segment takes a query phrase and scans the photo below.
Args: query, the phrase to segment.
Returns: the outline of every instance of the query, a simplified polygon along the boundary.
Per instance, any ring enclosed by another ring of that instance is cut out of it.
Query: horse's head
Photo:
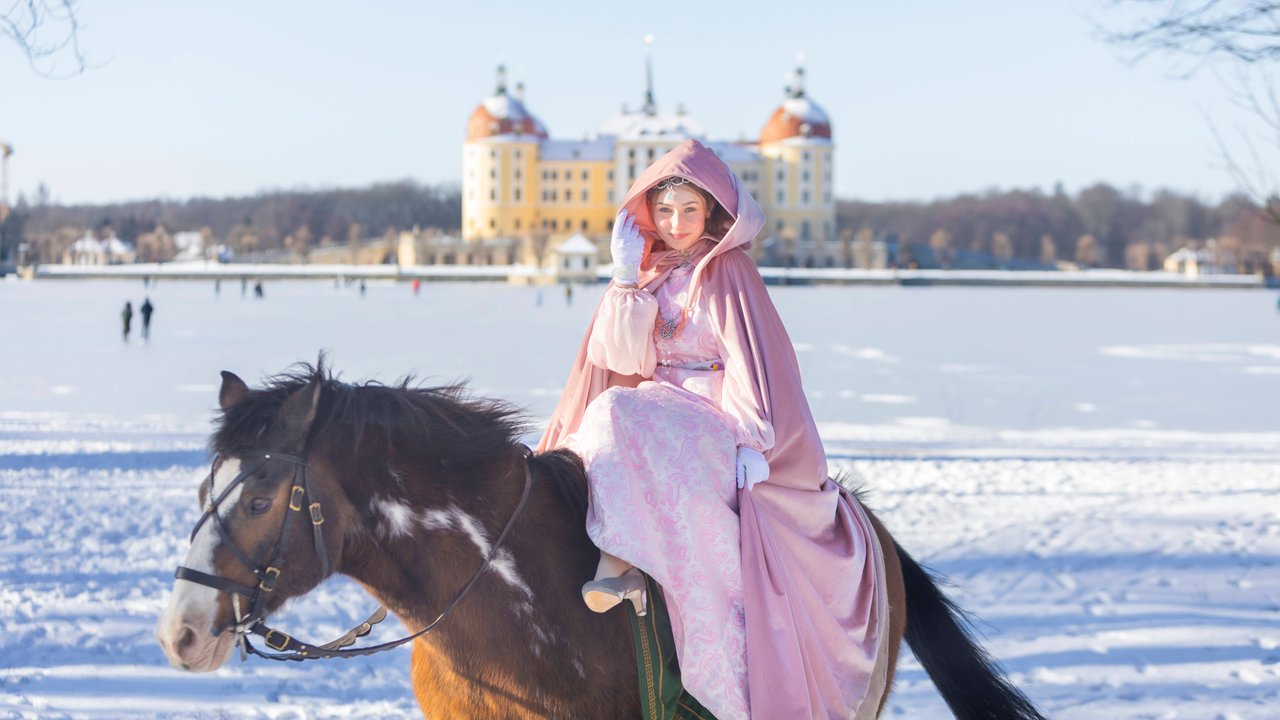
[[[159,624],[158,638],[173,666],[192,671],[210,671],[223,665],[234,647],[236,626],[263,619],[288,599],[308,592],[330,574],[339,559],[345,512],[342,489],[321,464],[308,455],[308,442],[325,386],[322,368],[310,377],[252,392],[238,376],[224,371],[219,400],[222,412],[221,428],[212,441],[215,458],[210,473],[200,484],[199,499],[203,513],[192,534],[190,550],[178,573],[170,603]]]

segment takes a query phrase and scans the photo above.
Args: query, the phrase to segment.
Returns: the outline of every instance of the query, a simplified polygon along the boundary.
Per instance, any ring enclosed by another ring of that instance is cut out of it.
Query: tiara
[[[687,178],[678,176],[670,176],[656,184],[654,188],[656,190],[665,190],[693,182]]]

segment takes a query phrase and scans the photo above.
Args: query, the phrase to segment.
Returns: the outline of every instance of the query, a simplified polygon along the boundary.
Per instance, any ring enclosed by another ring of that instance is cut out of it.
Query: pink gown
[[[861,504],[830,480],[821,440],[806,401],[794,349],[760,275],[746,251],[766,224],[758,204],[712,150],[695,140],[685,140],[638,176],[622,203],[647,241],[637,289],[609,288],[580,347],[560,401],[537,448],[541,451],[568,445],[585,458],[590,483],[589,534],[602,549],[650,573],[665,589],[685,687],[721,720],[800,718],[859,720],[873,718],[885,691],[888,607],[882,550]],[[729,218],[699,249],[692,268],[673,267],[675,258],[659,242],[645,193],[666,177],[682,177],[710,193]],[[736,491],[734,473],[737,445],[761,449],[770,465],[770,478],[747,491]],[[655,322],[673,317],[690,286],[695,297],[690,318],[675,338],[654,337]],[[710,367],[719,358],[723,371]]]
[[[600,364],[624,370],[653,352],[652,380],[633,388],[616,387],[602,393],[589,405],[579,429],[564,444],[581,455],[587,468],[591,493],[587,521],[587,532],[599,548],[639,567],[664,587],[685,687],[721,720],[748,717],[745,631],[735,464],[737,444],[760,446],[760,438],[738,437],[734,431],[749,424],[736,422],[720,408],[723,369],[696,369],[720,360],[716,338],[705,309],[697,306],[681,331],[668,341],[654,331],[654,308],[664,319],[678,316],[688,289],[692,265],[676,268],[651,296],[647,291],[610,288],[602,312],[613,315],[597,324],[589,349]]]

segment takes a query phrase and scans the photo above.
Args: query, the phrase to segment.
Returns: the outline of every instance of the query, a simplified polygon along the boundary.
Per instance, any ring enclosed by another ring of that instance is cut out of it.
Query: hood
[[[744,191],[738,178],[712,150],[697,140],[689,139],[681,143],[650,165],[635,181],[626,195],[623,205],[636,219],[636,224],[646,239],[645,258],[647,259],[657,240],[658,234],[646,198],[646,192],[666,177],[677,176],[687,179],[712,195],[730,217],[727,228],[710,230],[712,236],[724,232],[712,250],[699,262],[698,275],[710,259],[737,247],[746,249],[763,227],[765,220],[762,210],[751,195]]]

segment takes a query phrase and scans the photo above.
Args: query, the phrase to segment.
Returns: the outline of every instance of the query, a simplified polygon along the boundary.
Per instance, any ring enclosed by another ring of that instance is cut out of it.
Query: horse
[[[622,612],[593,614],[580,599],[579,587],[594,574],[599,552],[585,533],[587,482],[582,460],[566,449],[535,454],[519,442],[528,427],[519,409],[503,401],[471,396],[461,384],[422,388],[407,378],[396,384],[342,382],[324,367],[323,356],[317,365],[301,364],[268,379],[256,390],[225,370],[218,396],[221,412],[209,446],[214,463],[198,489],[203,512],[158,630],[159,643],[175,668],[208,672],[225,664],[238,644],[264,656],[296,660],[373,652],[412,641],[411,680],[424,717],[537,719],[642,717],[628,620]],[[958,719],[1044,720],[1027,698],[1009,682],[973,638],[957,609],[925,570],[900,548],[878,519],[871,517],[885,555],[889,602],[888,688],[904,637]],[[314,646],[266,626],[265,619],[288,599],[306,594],[334,572],[354,578],[411,631],[409,637],[372,648],[345,648],[366,632],[374,619],[334,642]],[[246,641],[252,631],[272,652],[263,652]]]

